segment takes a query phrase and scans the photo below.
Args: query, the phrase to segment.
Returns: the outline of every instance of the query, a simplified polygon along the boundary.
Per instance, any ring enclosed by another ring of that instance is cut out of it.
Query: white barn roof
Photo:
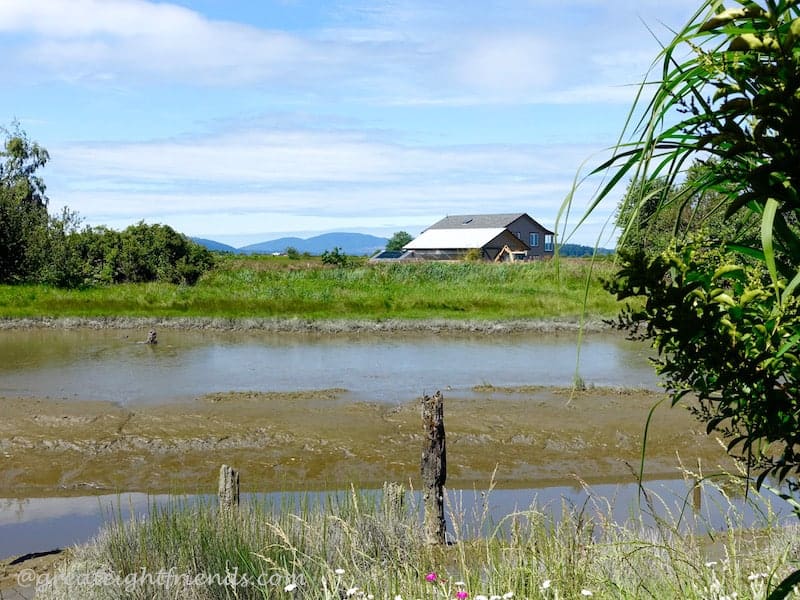
[[[408,250],[449,249],[463,249],[482,248],[504,232],[505,228],[495,228],[451,229],[429,229],[403,247]]]

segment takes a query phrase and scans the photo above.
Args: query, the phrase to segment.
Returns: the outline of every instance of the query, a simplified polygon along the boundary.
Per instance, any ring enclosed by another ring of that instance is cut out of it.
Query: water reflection
[[[48,330],[0,331],[0,394],[5,395],[109,400],[125,404],[173,402],[212,392],[241,391],[289,391],[336,388],[348,389],[355,399],[392,403],[402,402],[442,388],[467,393],[473,386],[487,383],[500,386],[544,385],[569,386],[575,377],[577,342],[576,334],[409,334],[319,335],[161,330],[158,347],[141,344],[148,332],[112,330]],[[608,334],[586,336],[581,351],[580,375],[587,385],[656,388],[655,375],[647,363],[648,347]]]

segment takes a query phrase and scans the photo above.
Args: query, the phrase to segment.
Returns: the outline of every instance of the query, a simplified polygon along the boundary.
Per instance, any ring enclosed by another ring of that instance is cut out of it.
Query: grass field
[[[538,507],[534,504],[493,523],[479,503],[474,514],[463,515],[456,500],[451,512],[453,544],[445,546],[425,546],[416,502],[408,499],[404,507],[383,504],[378,494],[354,492],[317,501],[273,505],[254,503],[242,507],[238,513],[217,513],[213,502],[154,507],[148,516],[125,521],[118,517],[96,541],[78,549],[50,587],[39,590],[36,597],[51,600],[78,598],[93,600],[117,598],[275,599],[336,600],[345,598],[387,600],[434,599],[578,599],[582,598],[723,600],[732,598],[760,600],[793,568],[792,555],[796,551],[797,527],[782,527],[766,513],[755,529],[742,529],[741,514],[731,506],[727,531],[692,534],[686,528],[688,518],[694,531],[703,531],[702,517],[666,516],[647,526],[643,517],[662,499],[652,497],[640,515],[623,524],[613,521],[608,504],[597,498],[582,506]],[[491,492],[487,492],[483,506],[488,505]]]
[[[330,267],[312,259],[291,260],[285,257],[256,257],[222,256],[215,269],[208,273],[193,287],[159,283],[131,284],[70,290],[28,285],[0,286],[0,318],[38,317],[190,317],[344,319],[467,319],[490,320],[529,319],[578,319],[583,309],[592,317],[611,317],[617,312],[618,304],[602,287],[600,278],[610,276],[615,268],[611,262],[579,259],[510,264],[424,262],[419,263],[369,264],[362,260],[346,267]]]

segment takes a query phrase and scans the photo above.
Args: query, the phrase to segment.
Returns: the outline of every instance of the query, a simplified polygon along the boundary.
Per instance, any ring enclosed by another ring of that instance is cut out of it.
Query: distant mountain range
[[[195,242],[204,246],[210,250],[224,252],[244,254],[262,254],[285,253],[288,247],[295,248],[298,252],[318,255],[328,250],[333,250],[336,246],[344,253],[350,255],[371,255],[385,248],[389,239],[370,235],[355,233],[329,233],[305,239],[297,237],[286,237],[267,241],[238,248],[212,240],[200,238],[192,238]]]
[[[250,245],[238,248],[212,240],[200,238],[191,238],[196,242],[213,251],[226,252],[242,254],[262,254],[285,253],[287,248],[292,247],[301,253],[308,253],[314,255],[319,255],[338,246],[343,253],[350,255],[372,255],[385,248],[388,239],[359,233],[328,233],[306,239],[295,237],[286,237]],[[559,253],[563,256],[591,256],[594,252],[594,247],[571,244],[564,244],[559,247]],[[613,254],[614,250],[603,248],[597,248],[597,255],[604,255]]]

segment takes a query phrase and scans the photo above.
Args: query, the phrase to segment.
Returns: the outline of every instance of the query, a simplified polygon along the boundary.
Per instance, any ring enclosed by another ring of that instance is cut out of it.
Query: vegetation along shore
[[[177,327],[246,328],[301,330],[312,328],[335,331],[341,328],[414,329],[479,329],[496,327],[485,322],[506,323],[509,329],[544,329],[573,328],[587,315],[595,327],[602,319],[614,317],[621,305],[602,286],[615,270],[613,261],[577,259],[532,262],[524,264],[448,263],[370,264],[360,259],[344,266],[330,266],[314,260],[293,260],[285,257],[257,256],[220,256],[213,268],[201,276],[194,286],[164,282],[132,283],[66,289],[43,285],[0,285],[0,326],[21,326],[42,325],[131,326],[136,318],[151,322],[163,319]]]

